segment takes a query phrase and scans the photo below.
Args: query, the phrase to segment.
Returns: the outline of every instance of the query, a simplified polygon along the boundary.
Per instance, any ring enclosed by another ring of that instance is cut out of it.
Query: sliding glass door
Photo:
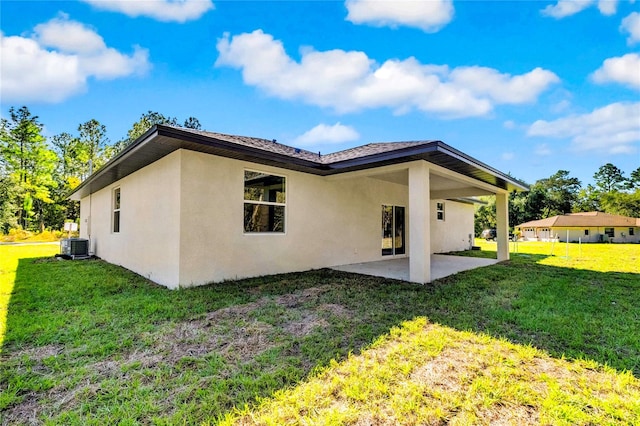
[[[382,207],[382,255],[396,255],[405,254],[405,208],[400,206],[384,205]]]

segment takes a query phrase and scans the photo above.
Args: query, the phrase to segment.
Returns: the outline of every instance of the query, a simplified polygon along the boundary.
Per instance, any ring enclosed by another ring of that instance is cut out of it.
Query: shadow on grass
[[[9,384],[0,402],[0,410],[8,410],[19,423],[22,411],[63,423],[94,424],[124,420],[166,423],[187,420],[191,423],[219,417],[230,410],[295,384],[334,358],[341,359],[351,352],[358,353],[393,327],[419,316],[456,329],[485,333],[548,351],[553,357],[588,358],[640,377],[640,320],[637,303],[640,285],[637,274],[607,273],[551,267],[535,263],[546,256],[520,254],[511,261],[454,275],[425,286],[328,270],[322,270],[243,280],[171,292],[119,267],[96,261],[20,260],[9,310],[0,381]]]

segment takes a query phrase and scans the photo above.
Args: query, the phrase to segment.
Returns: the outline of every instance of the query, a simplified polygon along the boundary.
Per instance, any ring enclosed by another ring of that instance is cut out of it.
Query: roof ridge
[[[166,126],[179,130],[184,130],[193,133],[205,136],[218,138],[233,143],[244,143],[260,149],[268,149],[272,147],[279,147],[278,151],[288,151],[282,153],[286,155],[293,156],[297,155],[309,161],[321,164],[327,164],[357,158],[413,147],[424,145],[434,142],[433,140],[409,141],[373,142],[323,154],[319,151],[315,152],[305,149],[281,143],[274,139],[271,140],[252,136],[236,135],[182,127],[173,125]],[[375,149],[384,147],[392,149]],[[256,146],[256,142],[259,142],[261,146]]]

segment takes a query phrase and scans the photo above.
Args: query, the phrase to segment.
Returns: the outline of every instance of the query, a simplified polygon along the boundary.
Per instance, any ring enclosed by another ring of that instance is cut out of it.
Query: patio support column
[[[410,265],[409,276],[410,281],[423,284],[430,282],[431,271],[430,216],[430,183],[429,168],[426,162],[420,161],[410,165],[408,172],[409,192],[409,235],[410,239],[409,260]]]
[[[496,193],[496,209],[497,231],[496,239],[497,241],[497,260],[502,261],[509,260],[509,244],[508,233],[509,229],[508,210],[508,200],[509,194],[505,193]]]

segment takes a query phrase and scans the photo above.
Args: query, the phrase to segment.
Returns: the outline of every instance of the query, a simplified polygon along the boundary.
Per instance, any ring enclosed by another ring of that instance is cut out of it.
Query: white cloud
[[[618,0],[599,0],[598,3],[598,8],[601,13],[602,14],[608,16],[614,15],[617,11],[617,8]]]
[[[627,43],[630,45],[640,42],[640,13],[636,12],[633,12],[622,20],[620,28],[621,31],[630,33],[627,39]]]
[[[99,9],[123,13],[131,17],[143,16],[165,22],[176,22],[183,23],[187,21],[198,19],[208,11],[215,7],[211,0],[81,0],[90,4]]]
[[[333,125],[321,124],[317,125],[300,136],[295,139],[296,143],[301,146],[313,146],[319,144],[335,144],[353,141],[359,139],[360,135],[353,127],[344,125],[338,122]]]
[[[31,37],[9,36],[0,33],[1,58],[0,71],[0,91],[3,101],[23,102],[36,101],[56,103],[86,90],[87,80],[91,78],[104,79],[113,79],[146,72],[150,67],[147,50],[135,46],[133,55],[127,55],[107,46],[101,36],[91,29],[78,22],[68,20],[67,15],[61,15],[46,23],[37,25]]]
[[[540,11],[543,15],[559,19],[579,13],[589,7],[596,5],[601,13],[601,14],[609,16],[615,14],[617,10],[617,0],[558,0],[555,5],[549,5]]]
[[[502,160],[506,161],[510,161],[514,159],[515,158],[515,154],[512,152],[503,152],[501,156]]]
[[[58,18],[55,18],[46,23],[37,25],[34,29],[35,35],[34,39],[43,47],[48,47],[55,48],[63,52],[78,53],[89,53],[106,49],[104,39],[94,31],[81,23],[69,20],[67,14],[60,14]]]
[[[549,5],[544,8],[541,12],[543,15],[556,18],[558,19],[576,14],[592,5],[594,3],[593,0],[560,0],[554,5]]]
[[[503,123],[503,127],[506,129],[510,129],[508,130],[514,129],[517,127],[516,123],[512,120],[508,120]]]
[[[453,0],[346,0],[345,4],[348,10],[347,20],[357,24],[368,24],[379,27],[384,26],[396,27],[401,26],[415,27],[427,32],[437,32],[452,20],[454,13]]]
[[[566,99],[564,99],[550,106],[550,111],[556,113],[560,113],[567,110],[571,105],[570,101]]]
[[[513,104],[526,103],[536,99],[538,95],[552,83],[559,82],[559,78],[551,72],[538,67],[526,74],[515,76],[504,74],[492,68],[474,66],[472,67],[460,67],[452,70],[449,77],[454,84],[471,90],[474,94],[487,96],[493,99],[496,103],[507,104]]]
[[[640,90],[640,55],[636,53],[631,53],[623,56],[606,59],[601,67],[593,73],[591,77],[595,82],[600,83],[614,82],[627,85]]]
[[[447,117],[487,116],[497,104],[516,104],[534,102],[540,93],[560,80],[553,72],[537,68],[528,73],[515,76],[501,73],[495,69],[479,67],[462,67],[451,69],[445,65],[424,65],[412,57],[404,60],[390,59],[379,65],[363,52],[336,50],[321,52],[308,49],[301,52],[301,60],[297,62],[287,55],[281,42],[259,30],[230,37],[228,33],[218,40],[217,47],[219,54],[216,66],[228,66],[241,69],[245,83],[258,87],[273,96],[285,99],[301,99],[310,104],[331,108],[341,113],[384,107],[391,108],[397,113],[404,113],[414,109]]]
[[[529,127],[527,136],[537,136],[566,139],[571,139],[573,147],[576,151],[589,151],[594,150],[615,153],[626,153],[635,152],[637,148],[632,146],[640,141],[640,102],[634,103],[614,103],[598,109],[586,114],[569,116],[552,121],[538,120]]]
[[[550,156],[552,153],[552,151],[546,143],[542,143],[544,144],[537,145],[534,151],[535,154],[539,156]]]

